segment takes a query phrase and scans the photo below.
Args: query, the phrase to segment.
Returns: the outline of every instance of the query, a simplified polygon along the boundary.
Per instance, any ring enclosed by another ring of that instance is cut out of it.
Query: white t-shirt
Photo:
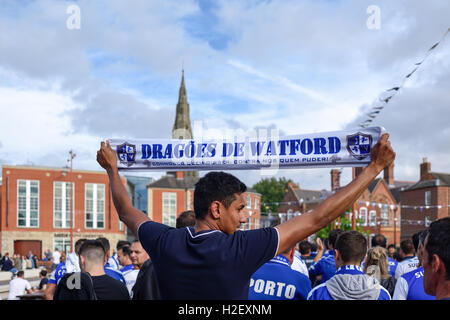
[[[291,265],[291,269],[295,270],[302,273],[303,274],[308,277],[309,277],[309,274],[308,269],[305,262],[301,259],[301,256],[299,252],[297,251],[295,251],[294,257],[293,261]]]
[[[139,271],[139,270],[134,269],[136,270],[129,271],[128,273],[124,273],[124,277],[126,280],[126,285],[130,295],[130,297],[132,293],[132,289],[136,282],[136,281]]]
[[[21,278],[16,278],[10,281],[10,286],[9,291],[8,300],[19,300],[18,295],[22,295],[24,294],[26,289],[31,291],[31,287],[30,282],[26,280]]]
[[[108,258],[108,261],[109,267],[115,270],[119,270],[123,267],[119,264],[117,257],[117,253],[114,254],[114,255]]]
[[[58,251],[54,251],[52,255],[54,265],[55,264],[59,264],[60,262],[61,253]]]
[[[418,257],[414,256],[414,257],[409,258],[402,261],[398,263],[395,274],[395,278],[398,280],[402,275],[413,270],[417,269],[418,267],[419,262]]]
[[[80,272],[81,270],[79,264],[79,258],[74,251],[73,253],[68,254],[66,260],[66,272],[69,273],[76,272]]]

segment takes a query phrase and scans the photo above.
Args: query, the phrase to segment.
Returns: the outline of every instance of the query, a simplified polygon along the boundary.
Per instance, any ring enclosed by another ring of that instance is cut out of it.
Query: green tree
[[[339,228],[344,231],[347,231],[352,230],[352,221],[346,217],[345,218],[345,214],[343,214],[340,218],[340,226]],[[320,230],[316,233],[316,237],[319,237],[323,239],[328,238],[329,233],[331,230],[331,224],[328,224],[328,225]],[[368,235],[369,231],[363,231],[361,227],[357,224],[362,224],[363,221],[360,219],[356,219],[356,230],[364,235]]]
[[[293,180],[282,177],[277,179],[274,177],[270,178],[265,178],[253,185],[252,189],[253,189],[262,195],[261,200],[261,212],[266,212],[269,210],[276,213],[285,194],[287,188],[287,184]],[[267,203],[267,205],[264,204]]]

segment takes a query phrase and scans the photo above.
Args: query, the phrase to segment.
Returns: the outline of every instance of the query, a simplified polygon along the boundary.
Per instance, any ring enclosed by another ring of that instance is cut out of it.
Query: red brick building
[[[281,204],[278,208],[278,214],[280,218],[280,224],[296,216],[307,212],[314,209],[324,200],[332,194],[330,191],[324,190],[314,190],[302,189],[298,187],[295,183],[289,182],[287,186],[286,193],[282,200]]]
[[[400,191],[413,184],[415,182],[401,181],[394,180],[393,170],[394,166],[384,169],[384,178],[377,178],[370,185],[345,213],[347,219],[354,222],[355,228],[357,220],[363,232],[368,234],[369,242],[374,234],[381,233],[386,237],[389,243],[399,244],[400,240],[401,228],[400,222],[401,210]],[[299,214],[302,214],[314,209],[324,200],[340,189],[340,170],[334,169],[331,172],[331,192],[326,190],[310,190],[302,189],[293,183],[289,183],[284,197],[278,211],[281,223]],[[361,172],[363,168],[353,168],[353,179]],[[340,220],[338,218],[332,227],[339,227]]]
[[[2,165],[2,177],[0,211],[0,252],[27,254],[30,250],[41,258],[44,251],[57,247],[61,250],[68,252],[71,247],[71,239],[73,244],[80,238],[90,238],[105,237],[110,240],[111,246],[115,246],[118,240],[124,240],[126,236],[126,227],[119,220],[110,195],[109,181],[106,173],[93,171],[79,170],[72,170],[65,168],[51,168],[43,167]],[[73,224],[71,220],[72,212],[75,212]],[[127,180],[123,179],[125,185]]]
[[[160,179],[148,185],[148,215],[152,220],[175,227],[176,219],[183,211],[193,210],[193,204],[195,184],[200,178],[190,175],[186,177],[182,171],[168,173]],[[247,206],[242,210],[248,222],[242,225],[243,230],[260,228],[260,207],[261,195],[253,190],[249,189],[244,194],[247,201]]]
[[[398,245],[400,241],[401,227],[400,220],[402,213],[402,202],[400,198],[400,192],[415,182],[394,180],[394,164],[384,170],[384,177],[375,179],[355,202],[353,206],[354,217],[360,219],[360,226],[364,232],[369,234],[368,241],[377,233],[385,235],[388,244],[394,244]],[[353,179],[361,172],[362,168],[353,168]],[[347,218],[353,219],[353,214]]]
[[[402,223],[401,240],[407,239],[411,239],[413,234],[426,228],[432,222],[439,219],[450,216],[450,174],[431,172],[431,164],[425,157],[420,165],[420,180],[416,183],[405,189],[401,193],[401,198],[403,206],[402,211]]]

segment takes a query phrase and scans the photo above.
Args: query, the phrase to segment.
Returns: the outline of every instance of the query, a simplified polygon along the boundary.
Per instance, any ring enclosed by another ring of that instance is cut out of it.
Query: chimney
[[[331,191],[336,191],[340,186],[340,174],[341,174],[340,170],[334,169],[332,169],[331,172]]]
[[[431,169],[431,164],[426,157],[422,159],[424,160],[420,166],[420,181],[433,179],[433,178],[430,173]]]
[[[176,174],[176,179],[183,179],[184,177],[184,172],[182,171],[177,171],[175,172]]]
[[[298,189],[299,187],[293,182],[288,182],[286,185],[285,192],[288,192],[289,190],[289,188],[294,189]]]
[[[394,184],[394,173],[393,175],[394,170],[394,166],[393,162],[390,166],[385,168],[384,171],[384,179],[388,186],[393,186]]]

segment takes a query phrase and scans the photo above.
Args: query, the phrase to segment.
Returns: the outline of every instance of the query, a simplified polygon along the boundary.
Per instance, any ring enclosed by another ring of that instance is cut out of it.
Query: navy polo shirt
[[[279,240],[278,232],[275,228],[271,227],[245,231],[238,231],[230,236],[218,230],[206,230],[195,233],[193,227],[177,229],[152,221],[146,221],[138,227],[138,237],[143,247],[151,257],[161,294],[161,299],[239,299],[244,300],[248,299],[249,286],[251,275],[266,262],[275,257],[278,248]]]

